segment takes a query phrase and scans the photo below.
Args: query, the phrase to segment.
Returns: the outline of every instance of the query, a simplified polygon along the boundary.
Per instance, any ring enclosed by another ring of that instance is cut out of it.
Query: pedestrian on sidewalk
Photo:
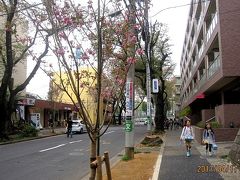
[[[69,137],[69,134],[72,139],[72,120],[70,119],[68,119],[67,124],[67,137]]]
[[[215,137],[213,129],[212,131],[211,125],[210,123],[206,123],[205,128],[203,132],[202,139],[204,145],[205,143],[206,147],[206,155],[212,156],[212,149],[213,145],[215,142]]]
[[[191,144],[194,139],[194,132],[192,127],[191,124],[190,120],[187,120],[185,125],[182,130],[181,137],[180,135],[180,140],[184,140],[185,142],[187,154],[187,157],[190,157],[191,155]]]

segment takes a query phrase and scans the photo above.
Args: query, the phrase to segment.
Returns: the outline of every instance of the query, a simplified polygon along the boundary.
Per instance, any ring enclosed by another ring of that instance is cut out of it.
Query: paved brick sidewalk
[[[237,174],[239,177],[239,171],[237,172],[220,173],[214,172],[215,165],[227,165],[227,160],[220,157],[223,155],[227,155],[231,145],[231,143],[219,143],[219,154],[221,151],[221,155],[217,155],[210,157],[206,157],[205,152],[204,146],[201,145],[195,142],[193,144],[192,153],[192,157],[186,157],[186,152],[184,144],[179,144],[179,140],[181,129],[178,130],[168,131],[165,139],[166,143],[164,148],[162,160],[160,168],[159,176],[158,180],[193,180],[191,179],[198,180],[217,180],[226,179],[237,180]]]
[[[227,157],[232,146],[233,142],[219,142],[218,145],[218,149],[215,155],[211,156],[213,157],[206,156],[205,151],[205,147],[198,144],[196,148],[200,153],[202,158],[205,158],[211,165],[211,167],[215,167],[219,169],[219,173],[223,178],[225,180],[235,180],[240,179],[239,177],[240,175],[240,171],[236,166],[232,165],[228,158]]]

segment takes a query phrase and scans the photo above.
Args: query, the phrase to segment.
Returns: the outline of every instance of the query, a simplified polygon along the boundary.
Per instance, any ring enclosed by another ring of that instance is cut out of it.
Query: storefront
[[[26,98],[18,102],[19,115],[21,119],[25,121],[30,122],[39,129],[41,128],[45,128],[49,127],[49,122],[53,122],[54,126],[57,127],[64,127],[65,125],[65,120],[70,117],[72,116],[74,117],[72,118],[77,117],[77,113],[75,111],[74,105],[70,104],[54,102],[45,100],[42,100],[30,98]]]

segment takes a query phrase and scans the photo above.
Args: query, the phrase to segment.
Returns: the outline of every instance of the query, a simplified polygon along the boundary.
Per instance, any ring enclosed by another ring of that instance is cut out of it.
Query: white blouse
[[[194,135],[193,128],[191,126],[187,127],[189,126],[185,126],[185,128],[184,126],[181,134],[180,139],[184,140],[185,139],[194,139]]]

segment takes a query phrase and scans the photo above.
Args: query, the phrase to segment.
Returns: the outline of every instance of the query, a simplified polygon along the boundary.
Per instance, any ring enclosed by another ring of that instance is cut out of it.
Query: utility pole
[[[134,157],[134,98],[135,100],[134,85],[135,67],[134,62],[129,64],[130,66],[127,74],[126,89],[126,112],[125,131],[125,154],[129,159],[133,159]],[[136,11],[136,2],[135,0],[131,0],[129,1],[130,5],[129,10],[130,16],[129,14],[130,20],[130,28],[129,33],[133,35],[133,34],[136,35],[135,30],[133,27],[136,21],[135,13]],[[135,45],[131,45],[128,50],[128,57],[129,57],[133,58],[135,53]]]
[[[148,133],[151,133],[152,127],[152,120],[151,103],[151,82],[150,67],[149,62],[150,64],[150,58],[151,58],[149,45],[150,41],[149,27],[148,16],[148,0],[144,0],[144,19],[145,25],[144,23],[145,41],[145,52],[147,57],[146,62],[146,82],[147,100],[147,129]]]

